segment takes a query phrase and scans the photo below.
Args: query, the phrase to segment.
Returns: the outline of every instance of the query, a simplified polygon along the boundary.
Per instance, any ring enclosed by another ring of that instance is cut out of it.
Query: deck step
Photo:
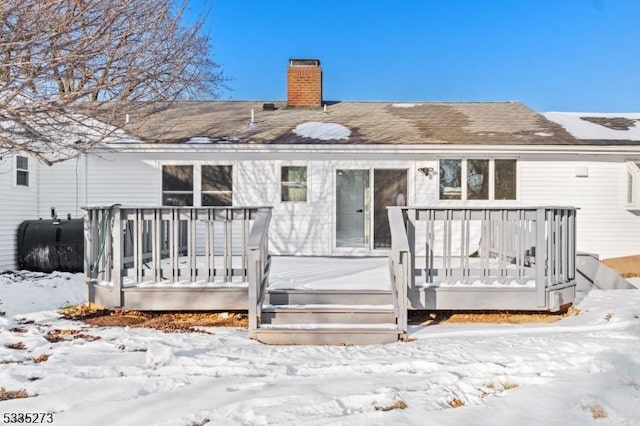
[[[331,290],[299,289],[269,289],[267,293],[265,303],[273,305],[339,304],[360,305],[376,305],[389,304],[393,303],[393,293],[389,290]]]
[[[307,305],[264,305],[262,309],[261,324],[327,324],[388,323],[395,324],[396,314],[393,305],[354,305],[332,304],[311,304]]]
[[[263,325],[253,332],[253,338],[265,344],[286,345],[368,345],[390,343],[398,341],[399,335],[394,324],[336,324],[330,325],[306,324],[284,325]]]

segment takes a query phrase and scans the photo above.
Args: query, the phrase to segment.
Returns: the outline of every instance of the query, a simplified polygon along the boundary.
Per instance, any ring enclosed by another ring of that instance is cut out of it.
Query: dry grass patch
[[[25,398],[27,398],[36,395],[30,395],[23,389],[24,390],[13,391],[9,391],[2,387],[0,387],[0,401],[16,399]]]
[[[601,404],[597,403],[593,403],[588,404],[584,404],[583,403],[582,408],[586,410],[587,408],[591,413],[592,417],[595,419],[600,419],[607,418],[608,414],[606,410]]]
[[[612,258],[601,260],[604,264],[615,270],[624,278],[640,277],[640,253],[639,255],[628,256],[622,257]]]
[[[581,310],[571,305],[563,307],[560,312],[555,313],[549,312],[507,311],[410,311],[409,314],[409,322],[413,324],[418,324],[433,325],[441,323],[496,323],[515,324],[538,323],[552,323],[567,317],[579,315]]]
[[[82,321],[92,326],[111,327],[152,328],[167,332],[204,332],[195,328],[199,327],[217,327],[217,326],[246,328],[248,324],[248,317],[245,313],[211,312],[145,312],[126,310],[107,310],[95,305],[80,305],[64,309],[61,313],[67,319]]]
[[[5,344],[5,347],[9,349],[19,350],[23,350],[27,348],[23,342],[17,342],[15,343]]]
[[[458,398],[453,398],[447,402],[448,405],[453,408],[457,408],[461,407],[465,405],[465,402]]]
[[[403,401],[401,400],[397,400],[392,404],[388,405],[384,405],[378,404],[376,400],[371,404],[373,405],[375,410],[378,411],[389,411],[397,409],[405,409],[409,406]]]
[[[28,329],[23,327],[16,327],[12,328],[8,331],[15,333],[27,333],[28,331]]]
[[[31,360],[35,363],[40,363],[45,362],[49,359],[50,355],[48,354],[42,354],[36,357],[32,357]]]
[[[83,333],[81,330],[65,329],[55,329],[48,332],[44,337],[48,341],[51,343],[56,343],[70,340],[75,339],[84,339],[90,341],[94,341],[102,338],[99,336],[91,335]]]

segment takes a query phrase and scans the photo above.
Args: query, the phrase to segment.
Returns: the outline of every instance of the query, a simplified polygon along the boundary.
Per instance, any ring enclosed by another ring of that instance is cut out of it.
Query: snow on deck
[[[390,282],[388,261],[387,257],[360,257],[356,258],[273,256],[269,282],[269,289],[329,290],[349,289],[354,290],[390,290]]]

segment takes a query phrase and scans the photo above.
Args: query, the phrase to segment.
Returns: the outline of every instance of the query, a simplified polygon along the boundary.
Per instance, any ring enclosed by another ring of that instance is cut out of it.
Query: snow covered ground
[[[551,324],[512,325],[450,324],[411,327],[410,334],[414,341],[367,347],[307,347],[267,346],[248,339],[246,329],[207,328],[205,333],[166,333],[150,329],[96,328],[59,318],[58,307],[83,301],[82,276],[58,273],[50,274],[0,274],[0,342],[0,387],[10,391],[24,390],[35,397],[0,401],[0,419],[4,413],[51,412],[55,425],[191,425],[208,423],[218,425],[401,425],[578,425],[593,424],[640,425],[640,290],[592,291],[577,302],[582,314]],[[53,343],[44,338],[55,329],[62,340]]]

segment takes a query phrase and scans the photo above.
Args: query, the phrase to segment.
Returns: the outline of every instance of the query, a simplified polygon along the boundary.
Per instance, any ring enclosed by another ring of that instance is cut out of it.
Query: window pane
[[[162,185],[163,191],[193,191],[193,166],[180,166],[176,165],[174,166],[163,166]]]
[[[226,192],[206,193],[202,193],[202,206],[232,206],[232,192],[228,191]]]
[[[500,200],[516,200],[516,160],[495,160],[495,199]]]
[[[27,157],[17,156],[16,159],[16,163],[17,169],[29,170],[28,169],[28,159]]]
[[[282,189],[282,201],[286,201],[307,202],[307,190],[306,186],[295,186],[287,184],[283,184]]]
[[[232,166],[202,166],[202,191],[232,191]]]
[[[281,168],[281,201],[307,202],[307,170],[306,166],[285,166]]]
[[[457,159],[447,159],[445,160],[440,160],[439,175],[440,173],[440,200],[454,199],[457,200],[461,199],[461,160]]]
[[[190,193],[185,194],[163,193],[163,205],[168,206],[193,206],[193,195]]]
[[[307,178],[307,170],[306,166],[286,166],[282,168],[282,182],[297,182],[306,184]]]
[[[29,173],[25,171],[20,171],[20,170],[16,172],[16,184],[22,186],[29,186]]]
[[[467,199],[472,200],[488,200],[489,196],[489,160],[468,159],[467,162]]]

